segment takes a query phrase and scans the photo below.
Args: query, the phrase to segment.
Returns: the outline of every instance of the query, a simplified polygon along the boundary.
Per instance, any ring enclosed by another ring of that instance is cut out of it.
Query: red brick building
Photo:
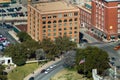
[[[80,10],[80,27],[84,27],[88,29],[89,30],[91,26],[91,11],[92,5],[91,7],[91,2],[86,2],[83,6],[79,5],[81,6],[78,6]]]
[[[94,34],[95,34],[104,40],[110,41],[113,40],[118,40],[116,39],[120,38],[120,1],[118,0],[92,0],[92,29],[91,29]]]

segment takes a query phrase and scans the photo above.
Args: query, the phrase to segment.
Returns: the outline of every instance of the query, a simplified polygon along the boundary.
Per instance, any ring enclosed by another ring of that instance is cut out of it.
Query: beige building
[[[0,0],[0,3],[4,3],[11,2],[11,0]]]
[[[70,39],[74,41],[79,42],[79,34],[80,28],[79,30],[80,25],[80,21],[79,19],[80,17],[79,12],[79,8],[75,7],[74,7],[71,5],[63,1],[58,1],[56,2],[37,3],[33,4],[29,3],[28,6],[28,26],[27,31],[30,36],[37,41],[42,41],[44,37],[45,38],[49,38],[53,40],[55,40],[56,37],[61,36],[68,35],[66,36],[70,37]]]

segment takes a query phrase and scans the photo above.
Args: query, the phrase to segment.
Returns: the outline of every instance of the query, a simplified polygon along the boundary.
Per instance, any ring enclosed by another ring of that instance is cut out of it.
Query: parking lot
[[[14,44],[18,42],[7,32],[10,30],[12,30],[6,27],[0,26],[0,54],[2,53],[1,50],[2,51],[8,46],[11,44]]]

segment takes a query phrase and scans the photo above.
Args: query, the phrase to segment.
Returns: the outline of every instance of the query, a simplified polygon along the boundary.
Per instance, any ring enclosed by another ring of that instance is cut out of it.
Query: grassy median
[[[9,72],[8,76],[8,80],[23,80],[23,78],[27,76],[27,75],[31,73],[39,67],[40,65],[37,64],[39,63],[29,63],[31,64],[27,64],[23,66],[19,66],[15,68],[15,69],[10,72]]]
[[[53,77],[52,76],[51,80],[93,80],[91,79],[83,78],[83,75],[78,74],[77,72],[73,70],[64,69],[58,73]]]

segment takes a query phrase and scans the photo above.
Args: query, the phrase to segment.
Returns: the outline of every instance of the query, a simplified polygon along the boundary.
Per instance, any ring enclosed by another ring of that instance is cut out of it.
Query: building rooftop
[[[56,11],[68,10],[72,10],[77,9],[77,8],[63,1],[58,1],[54,2],[50,2],[40,3],[36,3],[32,5],[41,12],[45,12]]]
[[[11,2],[11,0],[0,0],[0,3],[6,3]]]
[[[76,7],[78,7],[85,11],[89,13],[91,13],[91,6],[92,8],[91,2],[86,2],[83,6],[79,5]]]
[[[113,2],[118,1],[116,2],[120,1],[120,0],[105,0],[103,1],[109,2]]]

